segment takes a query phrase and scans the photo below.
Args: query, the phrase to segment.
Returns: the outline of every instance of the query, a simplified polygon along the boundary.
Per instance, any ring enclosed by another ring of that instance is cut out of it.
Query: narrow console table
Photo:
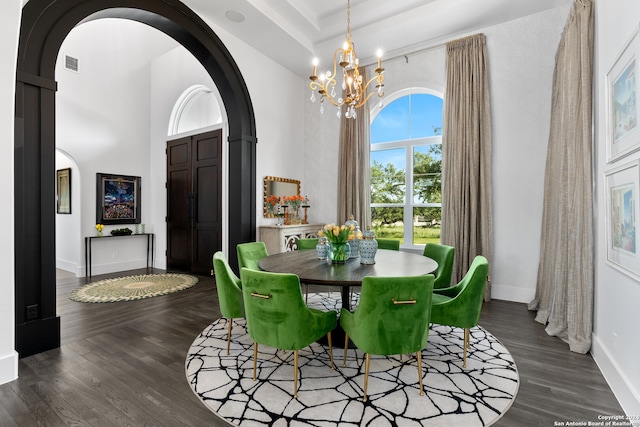
[[[297,240],[300,238],[313,238],[317,237],[317,233],[323,226],[323,224],[298,224],[300,225],[266,226],[259,227],[260,233],[260,240],[264,242],[268,253],[272,254],[292,251],[297,249]]]
[[[121,235],[89,236],[85,237],[85,275],[90,278],[92,275],[91,265],[92,267],[92,242],[95,240],[102,240],[112,238],[129,238],[133,237],[146,236],[147,240],[147,263],[146,268],[149,269],[151,259],[151,265],[153,268],[154,262],[154,241],[155,235],[152,233],[142,233],[140,234]]]

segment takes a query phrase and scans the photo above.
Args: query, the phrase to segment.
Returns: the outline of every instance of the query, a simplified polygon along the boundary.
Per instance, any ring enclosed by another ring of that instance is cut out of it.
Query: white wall
[[[67,168],[71,168],[71,179],[70,183],[71,193],[71,214],[60,214],[56,213],[56,268],[71,272],[77,276],[83,275],[82,267],[78,260],[83,259],[82,247],[75,244],[69,244],[69,242],[77,242],[82,240],[81,225],[81,206],[80,181],[80,169],[73,159],[60,150],[56,150],[56,158],[55,169],[58,170]]]
[[[540,234],[545,163],[550,121],[551,87],[556,51],[568,12],[568,5],[478,31],[486,34],[489,66],[493,141],[494,251],[492,270],[492,294],[494,298],[528,303],[534,297],[540,246]],[[320,115],[318,102],[311,103],[307,89],[305,109],[305,182],[323,182],[309,189],[309,196],[320,205],[312,210],[320,222],[335,222],[336,209],[339,120],[332,107]],[[443,94],[445,86],[445,46],[439,45],[399,58],[382,62],[385,69],[385,93],[389,95],[399,90],[416,86],[427,87]],[[379,102],[375,99],[372,103],[372,118]]]
[[[596,227],[596,287],[594,308],[595,312],[592,354],[627,414],[632,415],[640,415],[640,368],[638,362],[640,351],[640,342],[638,338],[637,312],[640,299],[640,283],[608,265],[606,261],[606,207],[604,187],[604,173],[619,166],[640,159],[639,151],[610,164],[606,163],[606,93],[605,82],[606,76],[627,42],[638,27],[640,14],[640,3],[635,0],[596,1],[596,36],[595,91],[595,130],[596,148],[595,153],[597,158],[595,175],[596,183],[597,210],[595,223]]]
[[[0,384],[10,381],[18,377],[18,355],[14,347],[15,335],[15,308],[14,283],[15,279],[14,258],[14,227],[13,194],[14,172],[13,157],[15,94],[15,60],[5,60],[0,67],[0,153],[0,178],[5,184],[4,196],[6,209],[0,209],[0,222],[6,225],[0,232],[0,238],[3,243],[0,247],[0,269],[3,273],[4,280],[0,281]],[[0,3],[0,51],[4,53],[7,58],[13,58],[17,56],[18,35],[21,15],[21,0],[6,0]]]

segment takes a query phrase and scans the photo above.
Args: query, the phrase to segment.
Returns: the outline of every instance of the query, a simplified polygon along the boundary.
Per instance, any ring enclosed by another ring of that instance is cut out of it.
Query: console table
[[[300,238],[313,238],[317,237],[317,232],[323,228],[324,224],[299,224],[301,225],[263,226],[259,226],[260,234],[259,239],[264,242],[268,253],[272,254],[297,250],[297,240]]]
[[[147,263],[146,268],[149,269],[150,261],[153,268],[154,260],[154,239],[155,237],[154,233],[142,233],[140,234],[120,235],[90,236],[85,237],[85,275],[90,278],[92,274],[91,268],[92,264],[92,242],[95,240],[101,240],[113,238],[126,238],[146,236],[147,240]]]

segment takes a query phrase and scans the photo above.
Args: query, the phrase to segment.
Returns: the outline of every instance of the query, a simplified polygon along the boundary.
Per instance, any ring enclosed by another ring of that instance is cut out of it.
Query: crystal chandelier
[[[377,74],[363,85],[363,78],[358,69],[359,64],[354,45],[351,39],[352,35],[350,29],[350,0],[348,0],[347,11],[347,31],[346,40],[343,46],[335,51],[333,63],[333,73],[329,70],[317,74],[318,59],[314,57],[313,64],[313,73],[310,77],[311,101],[316,102],[315,90],[320,94],[320,113],[324,112],[323,102],[325,98],[332,104],[338,107],[337,116],[341,116],[341,106],[346,105],[345,118],[357,118],[356,109],[365,104],[374,92],[367,93],[367,89],[372,82],[376,82],[377,96],[381,99],[384,95],[383,86],[384,70],[381,66],[381,50],[377,51],[378,60],[377,68],[373,71]],[[342,70],[342,93],[338,95],[335,88],[337,84],[336,77],[338,64]]]

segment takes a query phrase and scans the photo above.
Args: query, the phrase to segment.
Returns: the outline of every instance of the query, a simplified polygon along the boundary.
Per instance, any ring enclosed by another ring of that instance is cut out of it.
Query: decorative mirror
[[[270,203],[267,201],[274,196],[281,199],[284,196],[300,195],[300,181],[296,180],[271,176],[266,176],[264,179],[264,187],[263,208],[264,216],[271,218],[275,217],[273,210],[269,209]]]

